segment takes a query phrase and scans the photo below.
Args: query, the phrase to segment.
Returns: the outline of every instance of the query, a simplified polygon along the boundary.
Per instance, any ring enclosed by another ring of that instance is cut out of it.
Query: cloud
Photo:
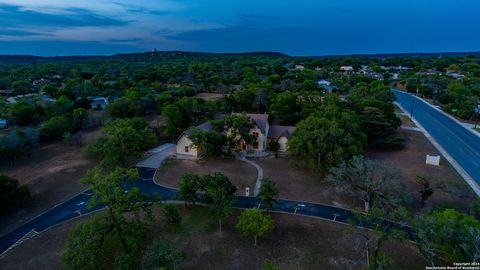
[[[136,38],[122,39],[117,39],[111,38],[113,39],[108,39],[105,41],[111,42],[118,43],[122,43],[135,42],[143,40],[140,38]]]
[[[32,36],[39,35],[39,33],[35,32],[22,30],[16,29],[0,29],[0,36]]]
[[[41,26],[56,27],[67,27],[90,26],[98,26],[127,25],[129,21],[122,20],[106,17],[85,9],[77,8],[67,8],[63,10],[62,14],[55,14],[43,13],[24,9],[20,6],[4,5],[0,7],[0,25],[4,27],[34,26],[37,27]]]
[[[262,15],[254,14],[241,14],[240,16],[243,18],[248,19],[265,20],[273,21],[277,21],[281,20],[281,18],[277,16]]]

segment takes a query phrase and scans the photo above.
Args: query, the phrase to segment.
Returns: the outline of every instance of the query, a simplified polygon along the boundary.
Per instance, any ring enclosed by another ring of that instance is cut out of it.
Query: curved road
[[[463,169],[474,181],[477,185],[480,184],[480,138],[454,120],[417,97],[411,94],[396,90],[392,90],[399,104],[409,113],[413,113],[413,118],[421,124],[424,128],[445,150]]]

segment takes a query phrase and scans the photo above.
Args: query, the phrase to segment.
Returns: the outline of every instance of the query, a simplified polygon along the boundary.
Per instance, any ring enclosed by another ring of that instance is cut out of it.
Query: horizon
[[[93,2],[82,0],[72,3],[56,0],[39,1],[0,0],[0,55],[70,56],[106,56],[118,54],[147,52],[156,49],[160,51],[184,51],[214,53],[231,53],[268,51],[283,53],[292,56],[339,56],[356,55],[476,52],[480,50],[480,36],[475,34],[480,27],[480,21],[476,20],[475,10],[480,10],[480,2],[473,0],[461,0],[421,1],[405,0],[388,3],[379,0],[359,1],[348,0],[334,2],[306,0],[298,2],[286,1],[280,3],[270,0],[260,2],[248,1],[241,2],[208,0],[200,4],[192,0],[172,1],[158,1],[142,0],[132,5],[128,0],[109,1],[101,0]]]
[[[283,52],[273,51],[250,51],[228,52],[210,52],[204,51],[172,50],[153,50],[149,51],[123,52],[112,53],[110,54],[85,54],[47,55],[25,54],[0,54],[0,56],[37,57],[45,58],[66,57],[112,57],[117,55],[140,54],[150,53],[154,52],[158,53],[167,52],[198,53],[207,54],[242,54],[265,53],[283,54],[289,57],[295,57],[299,58],[304,57],[311,58],[320,57],[318,58],[353,57],[363,57],[384,56],[382,55],[391,56],[401,56],[403,55],[408,56],[415,55],[413,56],[422,55],[459,55],[480,54],[480,50],[476,51],[455,51],[411,52],[387,52],[377,53],[355,54],[339,54],[317,55],[295,55],[287,54]]]

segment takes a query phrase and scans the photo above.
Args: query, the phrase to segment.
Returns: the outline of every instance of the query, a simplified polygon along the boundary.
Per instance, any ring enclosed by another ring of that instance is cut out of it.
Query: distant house
[[[324,85],[328,86],[331,85],[331,82],[327,80],[318,80],[317,83],[318,86],[326,86]]]
[[[253,125],[249,131],[249,134],[256,138],[251,144],[247,144],[244,140],[240,140],[240,144],[236,146],[236,149],[242,152],[263,152],[267,150],[269,141],[275,140],[279,142],[280,146],[280,151],[285,152],[288,148],[287,144],[290,136],[294,131],[296,127],[286,126],[280,126],[274,125],[270,126],[268,120],[268,114],[247,114]],[[198,158],[202,156],[202,149],[197,147],[189,136],[191,135],[189,130],[187,130],[179,137],[176,143],[176,152],[178,156],[186,156],[194,158]],[[205,122],[195,128],[205,131],[213,131],[213,128],[209,122]],[[225,130],[223,134],[228,134],[229,130]]]
[[[336,86],[332,85],[333,84],[329,81],[325,80],[319,80],[318,82],[317,80],[317,85],[326,92],[328,93],[332,93],[336,92],[337,88]]]
[[[296,65],[295,64],[294,69],[300,71],[304,71],[305,67],[302,65]]]
[[[286,152],[288,149],[288,140],[295,130],[296,128],[293,126],[289,126],[271,125],[269,131],[268,136],[268,140],[271,141],[276,141],[278,142],[280,146],[279,151],[282,152]]]
[[[42,78],[38,80],[34,80],[32,83],[33,86],[40,86],[50,83],[50,81]]]
[[[108,104],[108,99],[104,97],[94,97],[93,99],[92,97],[92,102],[90,103],[91,107],[91,109],[96,110],[104,110],[107,106],[109,103]]]
[[[8,120],[6,119],[0,118],[0,129],[4,129],[8,128]]]
[[[202,156],[202,149],[194,145],[194,143],[190,137],[191,134],[189,130],[185,130],[177,140],[176,143],[176,152],[177,156],[185,156],[194,158],[198,158]],[[207,121],[195,127],[203,131],[212,131],[213,129],[212,125]]]
[[[341,71],[346,72],[350,72],[354,71],[354,68],[351,66],[341,66],[340,69]]]
[[[455,78],[453,79],[459,80],[463,78],[464,76],[464,75],[455,71],[447,70],[445,74],[450,77]]]

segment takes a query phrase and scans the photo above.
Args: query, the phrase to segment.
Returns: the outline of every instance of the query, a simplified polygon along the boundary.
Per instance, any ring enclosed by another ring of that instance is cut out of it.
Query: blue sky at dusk
[[[480,0],[399,0],[395,1],[381,0],[236,0],[181,0],[177,1],[147,0],[128,1],[124,0],[105,1],[101,0],[0,0],[0,54],[71,55],[127,53],[153,50],[179,50],[215,52],[277,51],[293,55],[319,55],[373,53],[428,52],[480,51]]]

